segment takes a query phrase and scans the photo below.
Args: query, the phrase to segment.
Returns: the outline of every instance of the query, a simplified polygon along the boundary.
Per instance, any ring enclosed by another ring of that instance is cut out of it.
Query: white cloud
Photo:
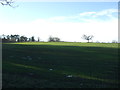
[[[109,10],[104,10],[95,14],[95,17],[103,16],[107,16],[111,18],[115,17],[113,15],[113,13],[118,13],[118,10],[116,9],[107,9]]]
[[[86,12],[80,13],[80,17],[81,16],[87,17],[85,16],[94,17],[105,16],[109,16],[107,17],[112,16],[113,16],[113,13],[118,13],[118,10],[116,9],[108,9],[106,10],[105,10],[97,12]]]
[[[96,14],[96,12],[83,12],[85,13],[80,13],[80,16],[90,16]]]

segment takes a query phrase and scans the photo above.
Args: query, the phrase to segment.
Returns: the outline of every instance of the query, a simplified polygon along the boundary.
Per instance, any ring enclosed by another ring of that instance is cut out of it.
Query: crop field
[[[88,43],[68,42],[30,42],[26,42],[24,43],[3,43],[2,46],[2,84],[3,88],[117,88],[118,86],[118,49],[119,49],[117,43]]]

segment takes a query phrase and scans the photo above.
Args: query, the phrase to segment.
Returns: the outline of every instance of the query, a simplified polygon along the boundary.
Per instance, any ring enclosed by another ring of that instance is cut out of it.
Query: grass
[[[108,43],[92,43],[62,42],[35,42],[31,43],[27,42],[25,43],[9,43],[3,44],[3,61],[2,59],[3,67],[3,88],[117,88],[118,86],[118,48],[119,50],[118,44]],[[72,77],[66,77],[70,75],[72,75]]]

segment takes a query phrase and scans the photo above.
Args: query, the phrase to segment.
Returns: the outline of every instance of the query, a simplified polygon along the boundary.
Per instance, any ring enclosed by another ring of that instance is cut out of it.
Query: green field
[[[24,43],[7,43],[2,44],[2,71],[3,69],[2,77],[3,81],[2,82],[3,88],[55,88],[117,88],[118,86],[118,44],[116,43],[87,43],[67,42],[35,42],[33,43],[28,42]]]

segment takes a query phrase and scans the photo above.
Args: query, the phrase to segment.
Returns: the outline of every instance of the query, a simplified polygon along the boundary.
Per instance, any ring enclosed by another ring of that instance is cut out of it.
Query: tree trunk
[[[89,39],[88,42],[89,44]]]

